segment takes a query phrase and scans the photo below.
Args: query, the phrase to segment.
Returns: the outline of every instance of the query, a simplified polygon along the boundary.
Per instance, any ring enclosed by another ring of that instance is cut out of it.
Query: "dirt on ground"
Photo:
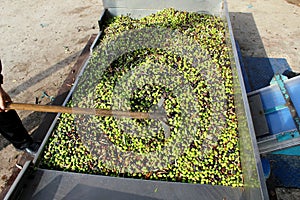
[[[98,0],[66,0],[62,1],[30,0],[2,0],[0,6],[0,56],[3,66],[4,83],[3,87],[9,94],[15,102],[33,103],[37,101],[46,105],[55,96],[81,51],[92,34],[98,33],[98,21],[102,8],[102,2]],[[294,71],[300,71],[300,39],[300,28],[299,17],[300,13],[299,0],[266,0],[262,1],[256,0],[227,0],[235,36],[241,47],[243,55],[248,56],[286,58],[288,62]],[[10,175],[12,170],[22,153],[15,150],[10,143],[0,135],[0,188],[4,186]],[[27,130],[32,133],[42,121],[44,114],[34,112],[18,111]]]
[[[300,50],[300,42],[299,38],[300,34],[300,25],[299,21],[300,13],[300,7],[294,4],[289,3],[284,0],[266,0],[262,1],[256,0],[246,0],[242,1],[232,0],[227,0],[230,13],[231,22],[233,27],[235,39],[239,42],[243,56],[278,58],[285,58],[292,69],[292,70],[300,72],[300,58],[299,54]]]
[[[91,35],[99,32],[98,25],[98,21],[102,8],[102,2],[98,0],[72,0],[58,1],[34,0],[30,1],[24,0],[2,0],[0,6],[0,57],[2,61],[4,80],[3,88],[9,93],[14,102],[34,103],[37,101],[44,105],[51,102],[52,97],[55,97],[59,89],[86,43]],[[10,176],[12,169],[23,152],[17,152],[9,142],[0,135],[0,185],[1,189]],[[31,133],[38,127],[44,116],[44,114],[34,112],[22,111],[18,111],[25,127]]]
[[[300,0],[286,0],[287,2],[295,5],[300,6]]]

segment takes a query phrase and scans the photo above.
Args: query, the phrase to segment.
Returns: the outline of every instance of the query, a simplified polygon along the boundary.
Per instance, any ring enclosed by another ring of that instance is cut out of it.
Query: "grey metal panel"
[[[269,133],[269,130],[266,118],[265,117],[264,111],[261,99],[259,94],[258,94],[248,98],[253,122],[254,124],[255,133],[257,137],[262,136]]]
[[[155,9],[136,9],[120,8],[109,8],[108,10],[111,16],[129,15],[127,14],[130,13],[130,16],[138,19],[144,17],[153,13],[155,13],[159,10]]]
[[[138,0],[103,0],[103,4],[104,8],[108,8],[109,10],[112,8],[117,8],[133,10],[145,9],[146,8],[152,10],[160,10],[162,9],[171,7],[179,10],[192,11],[196,12],[197,11],[206,11],[212,14],[216,15],[222,12],[222,5],[223,1],[221,0],[154,0],[150,1]]]
[[[280,142],[278,142],[277,137],[277,135],[273,135],[271,136],[265,137],[258,141],[259,152],[262,154],[270,153],[278,150],[282,150],[290,147],[294,147],[300,145],[300,137],[295,138]],[[291,131],[293,131],[292,129]]]
[[[29,180],[26,186],[27,190],[24,190],[21,196],[20,200],[27,200],[31,199],[40,200],[54,199],[58,200],[67,199],[116,199],[141,199],[145,200],[149,199],[164,199],[168,200],[181,199],[203,199],[207,200],[212,199],[243,199],[243,194],[241,188],[236,188],[221,186],[203,185],[197,184],[177,183],[158,181],[142,180],[126,178],[120,178],[96,175],[90,175],[50,170],[42,170],[40,169],[36,171],[33,181]]]

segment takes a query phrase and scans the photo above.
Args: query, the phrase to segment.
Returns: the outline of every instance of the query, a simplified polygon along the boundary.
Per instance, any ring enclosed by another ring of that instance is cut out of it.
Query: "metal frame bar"
[[[256,198],[268,199],[269,197],[267,190],[266,182],[265,182],[263,170],[258,147],[251,114],[249,104],[245,87],[243,77],[242,71],[239,60],[238,52],[237,50],[232,27],[230,20],[228,9],[226,0],[224,3],[225,16],[227,20],[228,24],[228,29],[232,46],[233,53],[239,80],[242,98],[243,100],[243,108],[244,106],[247,121],[247,125],[249,130],[249,132],[251,139],[252,152],[248,152],[249,154],[253,153],[255,159],[251,162],[256,162],[256,170],[251,172],[256,173],[257,173],[259,182],[260,188],[259,188],[261,196],[259,197],[254,197],[255,194],[248,194],[250,199],[258,199]],[[240,142],[243,142],[242,139],[240,139]],[[251,191],[248,192],[251,193]]]
[[[19,185],[20,185],[21,180],[23,179],[29,168],[31,163],[31,161],[26,161],[25,164],[24,164],[22,169],[19,173],[17,177],[6,194],[4,198],[4,200],[8,200],[16,198],[14,195],[16,195],[16,190],[17,190]]]

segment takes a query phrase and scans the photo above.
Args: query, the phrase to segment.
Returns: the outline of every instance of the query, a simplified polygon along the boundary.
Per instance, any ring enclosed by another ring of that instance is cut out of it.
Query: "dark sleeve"
[[[3,75],[1,74],[2,70],[2,64],[0,59],[0,84],[3,84]]]

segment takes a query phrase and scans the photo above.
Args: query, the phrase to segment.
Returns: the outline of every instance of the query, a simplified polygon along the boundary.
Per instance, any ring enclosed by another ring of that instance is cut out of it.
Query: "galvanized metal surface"
[[[116,16],[121,15],[127,15],[129,12],[131,17],[138,18],[143,17],[152,13],[154,13],[165,8],[173,8],[179,10],[185,11],[196,12],[206,13],[214,15],[219,16],[223,15],[223,0],[190,0],[186,1],[170,0],[154,0],[150,1],[132,0],[103,0],[103,4],[104,8],[108,8],[111,13]]]
[[[269,129],[267,123],[267,121],[265,117],[263,108],[260,96],[258,94],[248,98],[249,102],[250,110],[251,110],[252,118],[254,124],[255,132],[256,136],[259,137],[265,135],[269,133]]]
[[[276,135],[272,135],[264,138],[258,141],[259,152],[262,154],[270,153],[275,151],[282,150],[300,145],[300,137],[288,140],[287,140],[280,142],[279,143]],[[292,133],[290,130],[289,134]]]
[[[34,174],[34,179],[27,184],[26,189],[22,194],[20,200],[27,200],[34,199],[36,200],[55,199],[111,199],[115,200],[120,199],[167,199],[171,200],[176,199],[235,199],[243,199],[243,195],[242,190],[230,187],[206,185],[190,184],[176,183],[160,181],[141,180],[135,179],[92,175],[66,172],[38,169]]]

